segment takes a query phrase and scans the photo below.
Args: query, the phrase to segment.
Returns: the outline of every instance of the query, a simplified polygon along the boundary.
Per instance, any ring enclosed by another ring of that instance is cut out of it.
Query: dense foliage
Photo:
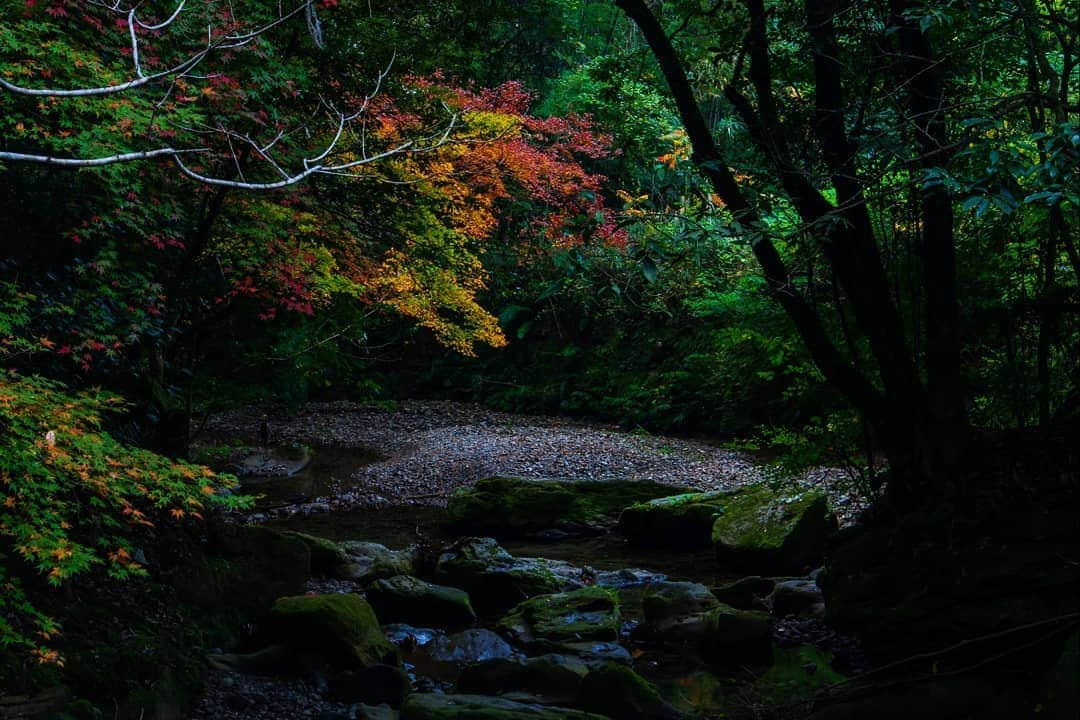
[[[478,400],[511,409],[598,416],[649,430],[707,433],[776,445],[801,463],[850,462],[871,473],[887,458],[904,502],[950,491],[972,432],[1051,425],[1080,411],[1080,264],[1076,217],[1080,203],[1080,24],[1074,4],[1052,0],[944,3],[580,0],[403,2],[187,3],[166,10],[67,0],[0,0],[0,360],[22,374],[4,374],[0,458],[6,490],[0,533],[3,582],[40,574],[61,581],[99,564],[119,577],[134,569],[127,526],[152,507],[191,515],[194,501],[228,503],[223,480],[134,446],[183,456],[193,418],[226,404],[345,397],[368,401],[423,394]],[[25,650],[54,628],[15,590],[0,601],[0,638]],[[120,402],[97,385],[127,397],[112,435],[100,430],[100,413]]]

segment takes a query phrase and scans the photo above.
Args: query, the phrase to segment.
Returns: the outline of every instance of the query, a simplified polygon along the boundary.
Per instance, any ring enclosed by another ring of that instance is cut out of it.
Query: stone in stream
[[[602,716],[565,708],[517,702],[502,698],[474,695],[454,695],[414,693],[408,697],[402,707],[401,720],[608,720]]]
[[[458,534],[481,534],[499,537],[518,537],[553,529],[569,535],[596,533],[613,524],[623,509],[629,505],[679,492],[680,488],[647,481],[603,480],[534,479],[515,477],[492,477],[479,480],[475,485],[455,491],[449,498],[447,527]]]
[[[434,662],[462,668],[474,663],[515,657],[517,653],[505,640],[493,631],[485,629],[471,629],[453,635],[437,637],[423,649]]]
[[[368,586],[365,591],[366,597],[382,623],[418,623],[453,628],[467,627],[473,625],[476,619],[468,594],[462,590],[446,586],[433,584],[411,576],[401,575],[378,580]]]
[[[649,586],[642,596],[642,607],[646,623],[655,626],[676,618],[699,614],[719,606],[719,602],[706,586],[697,583],[685,582],[666,582]]]
[[[582,683],[590,668],[580,659],[569,655],[548,654],[530,658],[504,658],[473,664],[464,669],[458,679],[456,689],[463,693],[498,695],[514,700],[559,705],[573,705],[579,697]]]
[[[628,649],[615,642],[607,641],[572,641],[553,644],[553,651],[573,655],[579,658],[590,668],[598,668],[610,663],[616,663],[630,666],[633,662],[633,657]]]
[[[500,620],[497,627],[499,632],[518,644],[528,647],[551,647],[557,643],[587,641],[618,641],[621,624],[621,618],[617,596],[614,592],[598,587],[587,587],[569,592],[538,596],[520,603]]]
[[[386,638],[370,605],[358,595],[328,595],[300,596],[279,598],[272,607],[266,630],[268,636],[294,650],[320,656],[333,666],[343,669],[364,668],[379,664],[398,664],[397,650]]]
[[[778,617],[784,617],[788,615],[808,615],[820,618],[824,617],[825,609],[822,591],[813,580],[805,579],[791,579],[777,582],[772,592],[768,597],[768,601],[774,615]]]
[[[712,539],[719,562],[724,565],[762,569],[772,572],[798,572],[819,562],[824,552],[827,538],[838,529],[836,517],[830,513],[825,494],[818,492],[776,492],[764,484],[744,487],[726,499],[722,513],[713,524]]]
[[[772,579],[759,576],[748,576],[722,586],[712,589],[713,595],[721,602],[739,609],[750,610],[763,606],[763,601],[774,589],[776,581]]]
[[[634,504],[625,508],[619,516],[618,530],[632,542],[654,546],[681,549],[707,548],[711,544],[713,526],[734,491],[714,491],[670,495]]]
[[[614,720],[677,720],[684,716],[662,698],[657,688],[629,668],[622,665],[610,663],[589,673],[582,682],[579,706],[585,710],[603,715]]]
[[[582,570],[566,562],[536,558],[515,558],[491,538],[464,538],[440,556],[435,569],[435,579],[442,583],[468,591],[475,607],[487,609],[505,609],[533,596],[559,592],[583,587]]]
[[[339,544],[346,558],[334,571],[334,577],[364,583],[383,578],[413,574],[417,558],[415,549],[411,549],[396,551],[378,543],[358,541],[347,541]]]

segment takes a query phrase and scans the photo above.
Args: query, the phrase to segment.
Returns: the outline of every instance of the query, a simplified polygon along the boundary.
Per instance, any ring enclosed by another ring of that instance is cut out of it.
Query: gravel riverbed
[[[355,469],[348,478],[338,478],[332,491],[308,504],[331,510],[416,504],[442,505],[452,490],[492,475],[603,480],[616,478],[649,480],[702,490],[723,489],[764,480],[767,472],[747,455],[700,441],[628,432],[613,426],[561,418],[518,415],[494,411],[479,405],[439,401],[404,401],[389,409],[347,402],[310,403],[291,415],[274,407],[257,407],[210,416],[202,429],[202,438],[258,438],[264,423],[272,444],[300,443],[314,447],[361,448],[373,450],[382,459]],[[828,492],[842,523],[851,522],[861,505],[845,486],[845,470],[818,467],[793,480],[801,485],[818,487]]]

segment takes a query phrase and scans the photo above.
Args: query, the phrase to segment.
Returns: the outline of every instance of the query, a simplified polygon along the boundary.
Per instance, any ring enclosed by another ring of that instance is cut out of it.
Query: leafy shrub
[[[58,625],[34,606],[17,576],[33,569],[54,586],[97,567],[118,581],[147,573],[132,542],[137,531],[152,527],[159,515],[176,522],[184,518],[202,519],[202,512],[210,508],[238,508],[249,502],[244,497],[231,494],[236,479],[199,466],[121,444],[102,429],[102,415],[125,406],[120,397],[97,389],[71,392],[55,381],[8,372],[0,373],[0,571],[0,649],[33,653],[42,662],[59,662],[59,656],[43,645],[58,632]]]

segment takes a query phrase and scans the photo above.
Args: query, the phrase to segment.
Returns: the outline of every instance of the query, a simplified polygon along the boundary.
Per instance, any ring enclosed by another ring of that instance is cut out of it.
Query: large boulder
[[[800,572],[810,565],[817,565],[824,553],[827,540],[838,528],[837,520],[829,511],[825,495],[818,492],[799,492],[775,491],[764,485],[746,487],[728,497],[721,514],[713,523],[712,538],[719,562],[729,566],[768,570],[773,573]]]
[[[607,720],[601,716],[566,708],[516,702],[502,698],[473,695],[454,695],[414,693],[408,697],[402,707],[401,720]]]
[[[288,531],[283,534],[300,541],[309,549],[312,575],[322,577],[334,577],[338,569],[347,559],[347,555],[341,545],[331,540],[299,532]]]
[[[216,610],[232,609],[246,615],[257,617],[266,613],[273,602],[278,597],[303,593],[311,573],[311,553],[303,541],[269,528],[228,523],[210,523],[206,546],[192,551],[179,563],[173,575],[173,583],[183,601]]]
[[[475,607],[487,609],[505,609],[533,596],[570,590],[584,586],[581,569],[562,561],[533,558],[518,558],[511,555],[491,538],[465,538],[440,556],[435,569],[435,579],[442,583],[467,590]]]
[[[582,683],[579,706],[586,710],[607,716],[613,720],[678,720],[683,715],[662,698],[657,688],[629,668],[619,664],[608,664],[589,673]]]
[[[339,545],[345,557],[335,569],[333,574],[336,578],[366,583],[378,579],[402,575],[414,575],[417,558],[415,549],[396,551],[378,543],[359,541],[346,541]]]
[[[707,548],[712,540],[712,529],[715,521],[722,513],[731,491],[714,491],[671,495],[633,504],[625,508],[619,516],[619,531],[632,542],[670,548],[683,549]]]
[[[447,525],[452,531],[463,534],[483,534],[498,537],[514,537],[552,529],[575,533],[585,532],[613,523],[625,506],[678,492],[672,486],[647,481],[601,480],[588,481],[553,479],[531,479],[516,477],[492,477],[478,481],[474,486],[457,490],[449,499]]]
[[[474,664],[466,668],[458,678],[456,688],[459,692],[503,696],[516,700],[528,698],[530,702],[539,702],[543,704],[573,705],[579,697],[583,679],[589,672],[588,666],[580,659],[573,656],[557,654],[547,654],[531,658],[502,658]]]
[[[359,596],[348,594],[308,595],[280,598],[273,604],[266,630],[268,636],[294,650],[322,657],[333,666],[345,669],[364,668],[379,664],[398,664],[397,650],[385,637],[374,612],[369,604]]]
[[[378,580],[366,587],[365,595],[382,623],[405,623],[449,628],[466,627],[473,625],[476,619],[468,594],[464,591],[456,588],[433,584],[411,576],[401,575]]]
[[[599,587],[587,587],[575,591],[539,596],[522,602],[501,619],[498,624],[498,631],[518,644],[529,647],[543,646],[550,647],[563,642],[596,641],[614,641],[618,639],[621,623],[618,599],[614,592]]]

